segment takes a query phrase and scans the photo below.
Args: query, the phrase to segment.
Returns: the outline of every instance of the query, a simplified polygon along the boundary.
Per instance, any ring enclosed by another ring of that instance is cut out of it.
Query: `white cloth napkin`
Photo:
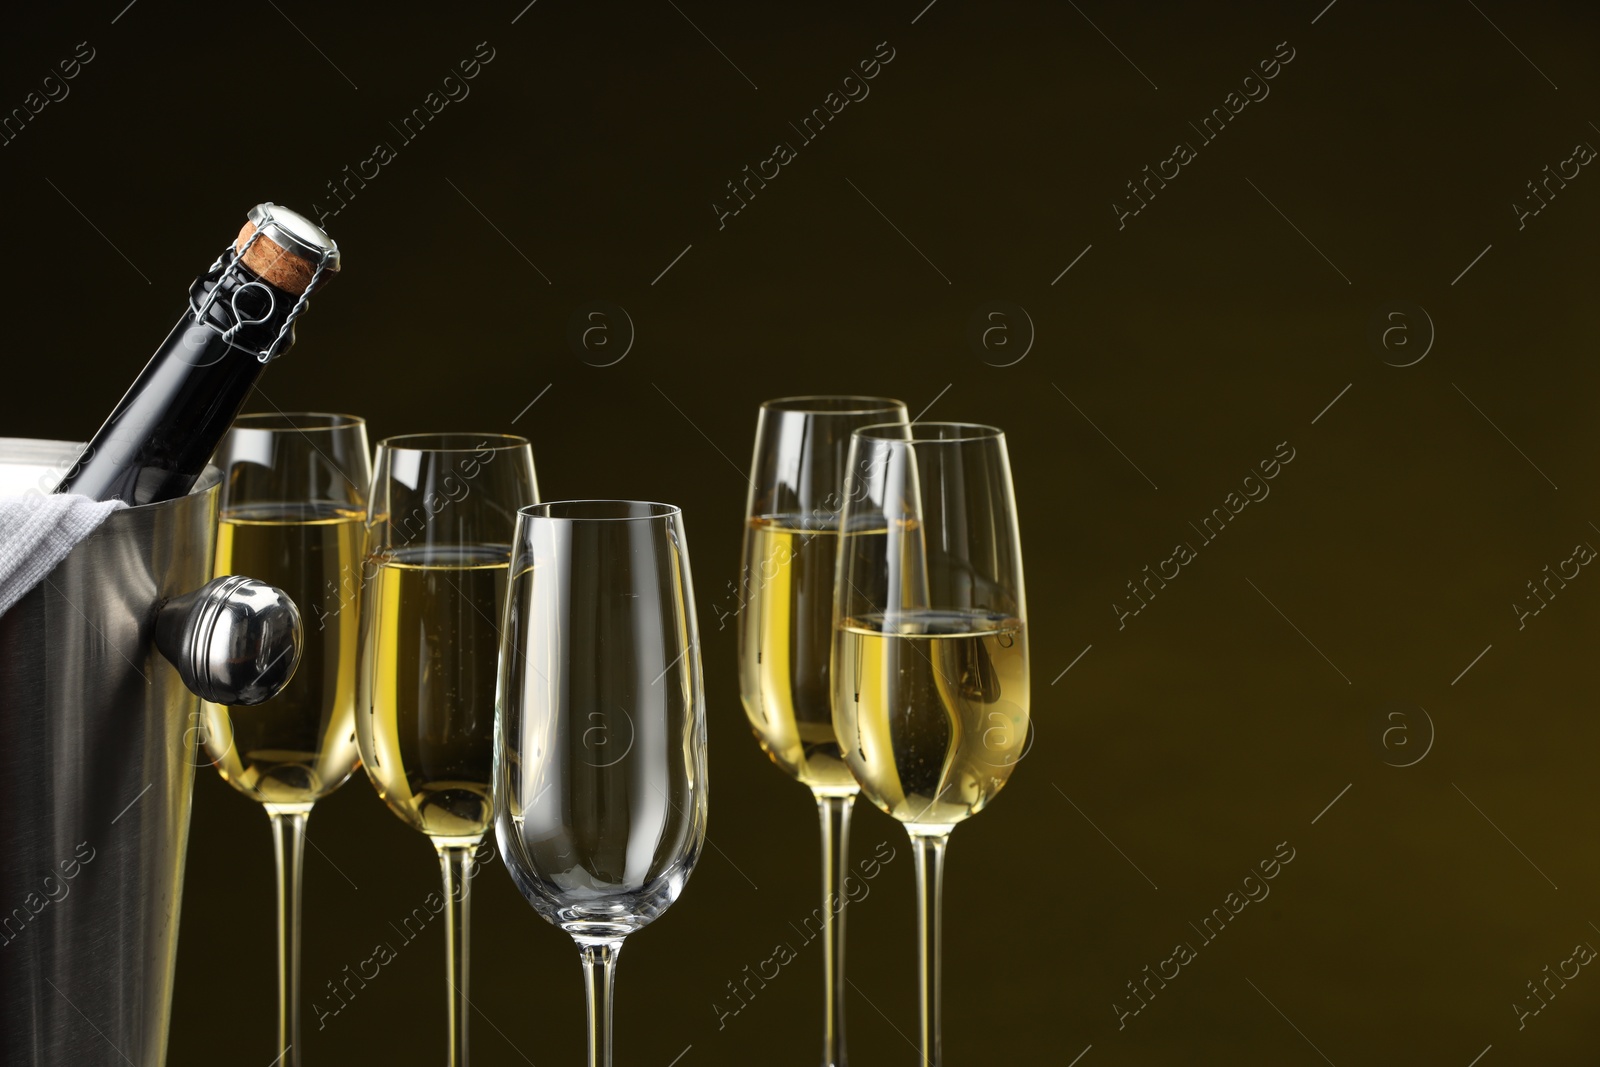
[[[82,495],[32,493],[0,500],[0,615],[4,613],[43,579],[68,555],[72,548],[94,531],[110,514],[124,506],[121,501],[100,502]]]

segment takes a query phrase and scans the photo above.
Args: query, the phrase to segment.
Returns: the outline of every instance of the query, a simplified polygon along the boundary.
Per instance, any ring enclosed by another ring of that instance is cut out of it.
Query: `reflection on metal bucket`
[[[157,1067],[164,1061],[195,761],[193,721],[200,704],[189,684],[217,684],[186,665],[186,679],[155,647],[158,611],[207,584],[213,547],[219,474],[209,467],[188,497],[115,512],[39,585],[0,618],[0,1062]],[[222,627],[236,625],[236,649],[257,641],[239,660],[292,666],[298,654],[298,621],[292,605],[274,604],[259,583],[249,583],[250,604],[220,603],[208,596],[177,601],[187,608],[206,601]],[[0,492],[44,491],[80,448],[72,443],[0,439]],[[162,630],[182,633],[168,612]]]

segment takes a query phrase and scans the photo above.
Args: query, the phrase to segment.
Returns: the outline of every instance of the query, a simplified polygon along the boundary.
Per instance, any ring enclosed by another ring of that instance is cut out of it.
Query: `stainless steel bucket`
[[[262,583],[221,580],[209,584],[220,473],[212,466],[186,498],[118,511],[71,553],[46,580],[0,617],[0,1064],[132,1065],[160,1067],[165,1058],[200,709],[194,687],[215,694],[230,672],[246,671],[254,686],[244,703],[267,699],[285,682],[299,656],[299,620],[291,603]],[[66,442],[0,439],[0,496],[49,489],[82,446]]]

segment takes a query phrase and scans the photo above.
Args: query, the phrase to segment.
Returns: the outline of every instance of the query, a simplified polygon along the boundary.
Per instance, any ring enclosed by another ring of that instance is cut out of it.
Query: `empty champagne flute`
[[[823,1067],[842,1067],[846,1062],[844,1027],[844,963],[850,816],[859,786],[842,756],[834,728],[829,663],[832,650],[833,604],[840,513],[843,506],[850,439],[855,428],[906,421],[906,407],[895,399],[855,396],[803,396],[768,401],[761,406],[756,433],[741,572],[743,602],[738,627],[741,698],[752,729],[774,765],[812,790],[820,819],[824,988]]]
[[[1005,435],[993,427],[954,423],[916,423],[863,428],[853,435],[836,581],[833,664],[834,724],[849,767],[872,802],[904,823],[912,841],[918,887],[920,1048],[926,1067],[941,1065],[940,996],[940,930],[943,860],[950,831],[994,799],[1022,755],[1029,724],[1029,683],[1022,558]]]
[[[354,723],[363,523],[370,468],[365,422],[353,416],[313,412],[240,415],[213,458],[223,473],[213,575],[246,574],[285,590],[300,609],[305,634],[303,656],[288,686],[275,698],[251,708],[203,704],[200,734],[205,752],[228,784],[262,805],[270,820],[277,873],[278,993],[278,1049],[283,1067],[298,1067],[302,865],[305,827],[315,802],[338,788],[354,770],[358,760]]]
[[[524,438],[499,434],[413,434],[379,442],[368,514],[368,592],[362,618],[362,661],[356,723],[363,765],[379,794],[398,817],[430,838],[439,856],[445,898],[449,1066],[464,1067],[468,1061],[470,863],[493,815],[490,794],[499,631],[518,508],[538,500],[531,447]]]
[[[661,915],[680,896],[703,846],[707,817],[706,723],[693,591],[681,513],[675,506],[633,501],[588,500],[541,504],[521,510],[504,624],[495,739],[494,795],[496,832],[502,855],[518,889],[540,915],[572,936],[581,951],[588,1007],[590,1067],[611,1067],[615,963],[625,938]]]

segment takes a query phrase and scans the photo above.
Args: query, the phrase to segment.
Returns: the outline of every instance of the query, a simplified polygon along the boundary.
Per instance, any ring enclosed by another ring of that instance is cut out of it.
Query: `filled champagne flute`
[[[379,795],[399,818],[429,837],[438,855],[444,888],[449,1067],[465,1067],[468,1061],[470,865],[493,814],[490,793],[499,630],[518,508],[538,500],[531,447],[524,438],[499,434],[412,434],[379,442],[368,512],[367,590],[361,629],[361,664],[356,724],[362,762]]]
[[[302,659],[287,687],[275,698],[251,708],[203,704],[201,736],[204,750],[228,784],[263,805],[271,825],[277,873],[278,982],[278,1051],[283,1067],[300,1064],[299,1005],[302,865],[305,827],[315,802],[341,786],[358,764],[354,722],[363,526],[370,467],[365,422],[353,416],[312,412],[241,415],[220,444],[214,460],[223,473],[213,575],[244,574],[267,581],[287,592],[300,609],[305,635]]]
[[[925,1067],[942,1064],[940,1021],[940,920],[944,853],[953,827],[983,809],[1003,787],[1023,753],[1029,724],[1029,680],[1022,558],[1005,435],[993,427],[954,423],[916,423],[863,428],[853,435],[837,568],[832,666],[834,723],[847,764],[870,800],[904,823],[912,842],[918,889],[920,1046]]]
[[[844,962],[850,815],[859,786],[843,758],[834,729],[830,675],[835,569],[851,433],[867,425],[907,422],[906,408],[899,400],[861,396],[801,396],[768,401],[761,406],[757,424],[743,551],[738,639],[742,703],[753,731],[774,765],[812,790],[821,826],[821,866],[824,960],[823,1067],[842,1067],[846,1062],[844,1027]]]
[[[540,915],[572,936],[581,952],[588,1006],[590,1067],[611,1067],[615,963],[625,938],[661,915],[681,894],[704,844],[707,816],[706,722],[694,600],[682,516],[675,506],[634,501],[588,500],[540,504],[521,511],[504,624],[495,739],[494,801],[497,840],[514,884]]]

